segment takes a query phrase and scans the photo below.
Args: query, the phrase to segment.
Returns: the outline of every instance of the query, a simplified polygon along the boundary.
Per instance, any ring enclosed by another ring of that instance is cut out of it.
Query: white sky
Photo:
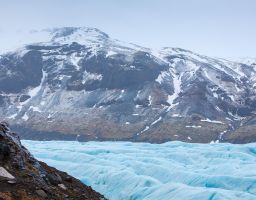
[[[173,47],[178,47],[191,50],[206,55],[220,57],[256,57],[256,0],[21,0],[0,0],[0,52],[18,46],[22,43],[33,40],[29,37],[25,37],[25,32],[35,29],[40,30],[46,28],[69,26],[86,26],[99,28],[114,38],[152,48],[158,48],[166,46]]]

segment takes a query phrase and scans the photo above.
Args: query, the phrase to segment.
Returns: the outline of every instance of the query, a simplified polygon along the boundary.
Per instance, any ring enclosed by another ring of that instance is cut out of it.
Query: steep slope
[[[44,199],[54,200],[104,200],[105,198],[90,187],[83,185],[81,182],[65,173],[49,166],[42,162],[38,161],[34,158],[31,155],[21,144],[16,134],[10,132],[6,124],[4,123],[0,123],[0,199],[7,200],[16,200],[20,199],[25,200],[46,200]]]
[[[256,85],[255,73],[256,67],[254,63],[244,63],[212,58],[181,49],[175,48],[164,48],[158,51],[114,40],[100,30],[92,28],[70,28],[51,29],[48,42],[28,45],[18,50],[4,54],[0,58],[0,116],[14,124],[14,128],[24,127],[22,138],[43,139],[122,140],[160,142],[175,140],[198,142],[225,141],[240,142],[251,142],[256,140],[254,129],[255,125],[254,121],[256,105],[255,89]],[[241,134],[235,133],[243,128]]]

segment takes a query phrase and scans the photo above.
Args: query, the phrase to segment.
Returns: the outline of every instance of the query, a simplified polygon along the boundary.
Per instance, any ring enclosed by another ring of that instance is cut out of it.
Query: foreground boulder
[[[105,198],[101,195],[93,190],[92,188],[85,185],[78,180],[70,176],[66,173],[49,166],[42,162],[38,161],[30,154],[26,148],[22,146],[19,139],[16,134],[10,132],[7,123],[0,123],[0,200],[48,200],[104,200]]]

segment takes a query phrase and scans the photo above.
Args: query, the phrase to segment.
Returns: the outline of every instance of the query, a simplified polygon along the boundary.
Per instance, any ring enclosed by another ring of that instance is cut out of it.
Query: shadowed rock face
[[[21,144],[16,134],[10,132],[6,124],[0,122],[0,199],[9,200],[15,200],[19,199],[30,200],[64,200],[104,200],[105,198],[90,187],[83,185],[81,182],[65,173],[49,166],[42,162],[38,161],[30,155],[30,154]]]
[[[143,86],[146,82],[150,82],[154,81],[162,70],[167,70],[168,66],[166,65],[162,65],[155,61],[154,59],[150,58],[148,53],[144,52],[137,52],[132,55],[131,61],[128,56],[120,54],[115,55],[113,58],[107,58],[105,54],[101,54],[92,57],[81,61],[81,64],[87,72],[91,73],[102,74],[102,81],[95,80],[90,83],[95,83],[95,87],[91,85],[91,89],[89,88],[90,82],[84,85],[85,89],[94,90],[99,88],[108,89],[126,89],[130,88],[134,86]],[[77,81],[77,76],[73,81]]]
[[[40,84],[40,81],[42,77],[42,57],[40,52],[39,51],[35,51],[31,50],[33,51],[29,51],[22,56],[22,58],[18,59],[16,58],[20,55],[15,54],[11,54],[7,55],[2,59],[0,61],[0,67],[1,65],[0,74],[0,89],[2,92],[9,93],[15,93],[20,92],[24,89],[28,87],[34,87]]]
[[[255,115],[256,104],[255,79],[256,70],[254,62],[234,62],[221,59],[215,59],[178,48],[166,48],[156,51],[111,39],[108,35],[96,29],[90,28],[65,28],[52,30],[49,42],[28,45],[17,51],[0,56],[0,117],[12,123],[14,128],[21,128],[25,131],[20,136],[28,139],[62,139],[75,140],[79,134],[79,140],[121,140],[163,142],[171,140],[179,140],[189,142],[197,142],[226,141],[237,142],[256,141],[255,133],[250,133],[250,140],[242,138],[244,134],[238,136],[237,131],[246,126],[250,120],[250,130],[256,125],[251,120]]]

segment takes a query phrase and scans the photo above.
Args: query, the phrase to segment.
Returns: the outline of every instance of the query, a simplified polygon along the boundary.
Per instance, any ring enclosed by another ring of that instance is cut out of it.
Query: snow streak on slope
[[[48,142],[22,141],[25,146],[39,159],[78,178],[86,184],[90,185],[97,191],[105,195],[109,200],[172,200],[183,199],[206,200],[221,199],[230,200],[241,199],[251,200],[256,199],[256,171],[254,170],[256,166],[256,151],[255,144],[240,145],[222,144],[192,144],[177,142],[171,142],[163,144],[129,143],[131,142],[91,142],[85,143],[56,141]]]
[[[173,74],[173,81],[174,93],[172,95],[168,95],[168,99],[167,101],[170,105],[168,109],[168,111],[176,105],[176,103],[174,103],[174,100],[178,97],[180,92],[181,92],[181,79],[182,75],[179,76],[174,73]]]

